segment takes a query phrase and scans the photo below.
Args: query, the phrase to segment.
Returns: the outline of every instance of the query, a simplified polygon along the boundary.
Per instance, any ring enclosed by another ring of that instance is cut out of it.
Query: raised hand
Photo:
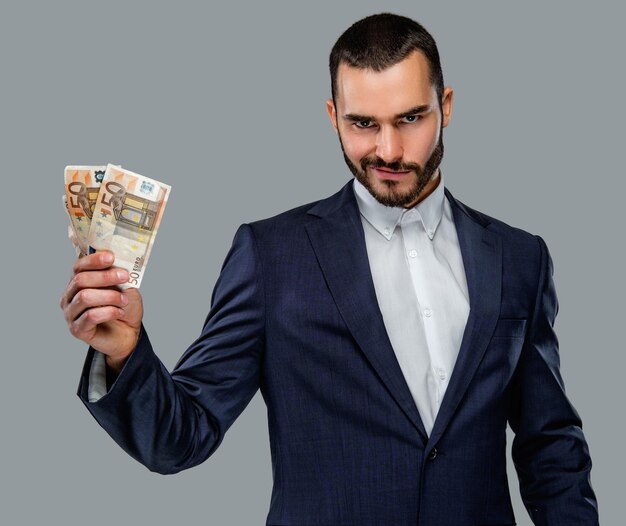
[[[114,267],[114,255],[108,251],[100,251],[76,260],[73,269],[73,275],[61,299],[60,304],[71,334],[106,355],[107,365],[119,373],[125,361],[135,348],[140,332],[143,310],[141,295],[137,289],[131,288],[122,291],[118,287],[128,282],[130,274],[126,270]]]

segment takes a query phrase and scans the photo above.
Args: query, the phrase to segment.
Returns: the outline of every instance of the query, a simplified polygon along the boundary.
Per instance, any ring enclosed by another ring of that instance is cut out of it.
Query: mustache
[[[398,161],[389,163],[378,157],[366,157],[361,160],[360,164],[363,171],[365,171],[367,167],[387,169],[393,171],[414,171],[418,173],[422,170],[421,166],[416,163],[406,163]]]

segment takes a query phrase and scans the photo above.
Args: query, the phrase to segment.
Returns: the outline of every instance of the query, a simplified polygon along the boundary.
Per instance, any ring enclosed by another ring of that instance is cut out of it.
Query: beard
[[[403,207],[415,201],[422,192],[437,170],[443,158],[444,151],[443,138],[443,129],[441,128],[438,143],[423,167],[416,163],[395,161],[389,164],[377,156],[361,158],[360,167],[356,166],[346,155],[340,135],[339,139],[345,162],[355,177],[370,193],[380,203],[389,207]],[[381,194],[371,182],[367,175],[367,167],[376,168],[383,168],[394,171],[412,171],[414,175],[413,181],[409,189],[402,193],[396,191],[399,181],[394,180],[381,179],[380,183],[384,185],[388,191]]]

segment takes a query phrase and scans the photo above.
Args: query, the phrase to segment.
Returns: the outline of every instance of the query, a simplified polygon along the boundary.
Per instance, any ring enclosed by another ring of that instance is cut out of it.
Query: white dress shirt
[[[88,385],[88,398],[89,402],[95,402],[97,401],[108,392],[106,378],[106,368],[105,355],[97,351],[95,351],[90,370]]]
[[[369,262],[378,302],[389,338],[426,430],[429,436],[456,360],[469,311],[469,296],[459,243],[450,205],[445,197],[443,175],[439,170],[440,180],[435,190],[411,209],[384,206],[377,201],[361,183],[354,179],[354,190],[363,225]],[[88,392],[88,400],[93,403],[107,393],[104,355],[96,351],[90,370]]]
[[[439,184],[432,193],[412,208],[388,207],[378,202],[361,183],[354,179],[354,188],[364,230],[369,263],[378,302],[389,339],[429,436],[456,361],[469,312],[469,296],[459,243],[450,205],[444,193],[443,173],[439,169]]]

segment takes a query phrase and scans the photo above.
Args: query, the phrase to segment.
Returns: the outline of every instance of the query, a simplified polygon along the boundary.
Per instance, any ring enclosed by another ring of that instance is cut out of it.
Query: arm
[[[552,328],[558,311],[558,304],[553,277],[553,263],[546,244],[541,237],[535,236],[539,243],[541,257],[535,309],[514,378],[511,411],[509,421],[515,436],[512,447],[512,455],[519,478],[521,495],[534,524],[543,526],[558,525],[598,525],[597,503],[590,481],[591,459],[583,433],[580,417],[567,398],[559,369],[560,365],[557,336]]]
[[[170,375],[153,351],[146,332],[142,325],[137,346],[127,359],[109,391],[95,402],[88,401],[88,378],[95,349],[89,349],[78,390],[78,394],[96,420],[125,451],[151,470],[161,473],[175,473],[199,464],[211,455],[220,444],[226,431],[247,405],[257,390],[265,338],[265,314],[264,295],[254,237],[250,227],[244,223],[237,231],[212,294],[211,307],[201,334],[182,356]]]

